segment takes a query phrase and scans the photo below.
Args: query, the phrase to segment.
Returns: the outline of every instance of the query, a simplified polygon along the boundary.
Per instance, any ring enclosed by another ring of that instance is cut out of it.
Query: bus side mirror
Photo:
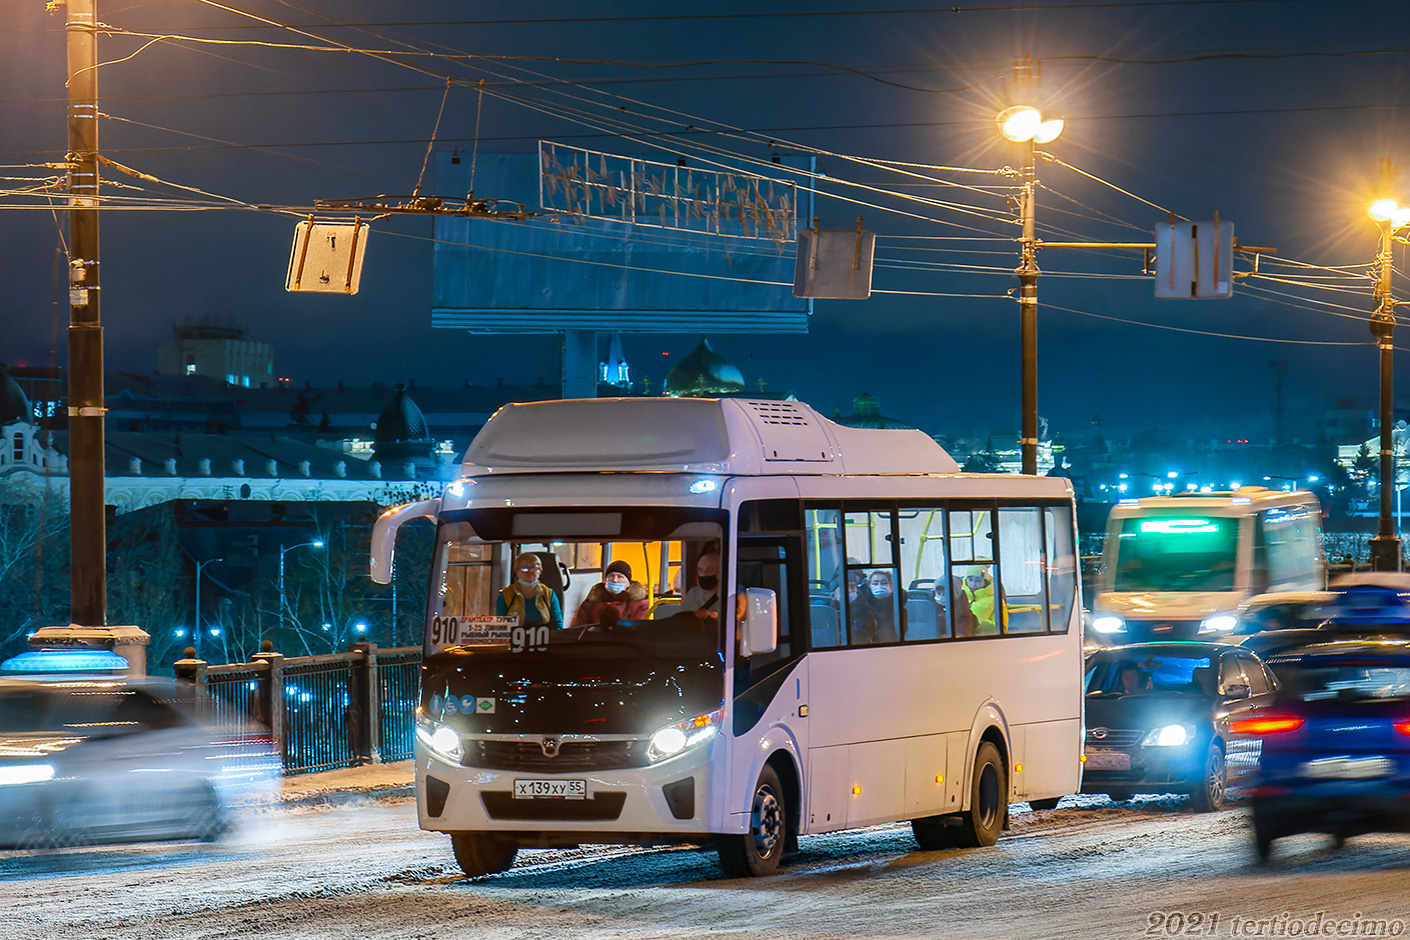
[[[434,520],[440,510],[440,499],[436,498],[394,507],[383,512],[374,525],[369,552],[370,574],[372,581],[383,584],[390,583],[392,579],[396,533],[402,524],[413,519],[426,517]]]
[[[746,588],[744,592],[745,600],[745,621],[740,632],[740,656],[747,657],[757,654],[772,652],[777,648],[777,605],[775,593],[771,590],[762,588]]]

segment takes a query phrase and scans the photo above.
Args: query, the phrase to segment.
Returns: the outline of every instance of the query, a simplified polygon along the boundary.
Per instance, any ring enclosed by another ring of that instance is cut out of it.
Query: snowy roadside
[[[408,759],[390,763],[376,763],[283,777],[276,783],[279,789],[251,802],[263,806],[308,806],[331,805],[370,800],[410,799],[414,797],[414,761]]]

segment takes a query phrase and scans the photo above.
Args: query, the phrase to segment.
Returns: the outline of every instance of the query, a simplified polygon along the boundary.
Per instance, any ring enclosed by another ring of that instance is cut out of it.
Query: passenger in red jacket
[[[639,620],[647,618],[649,607],[648,592],[643,585],[631,579],[631,569],[627,562],[618,559],[609,564],[605,570],[603,580],[592,587],[575,614],[571,625],[576,626],[604,623],[613,623],[623,620]]]

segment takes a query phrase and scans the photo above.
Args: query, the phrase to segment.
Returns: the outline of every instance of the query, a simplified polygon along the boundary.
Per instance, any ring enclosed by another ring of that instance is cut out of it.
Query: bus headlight
[[[419,740],[430,749],[441,756],[458,763],[464,755],[464,749],[460,737],[454,729],[440,723],[423,720],[417,722],[416,733]]]
[[[1171,724],[1156,728],[1149,732],[1142,741],[1142,747],[1158,746],[1163,747],[1173,747],[1185,745],[1195,737],[1195,730],[1192,725],[1184,724]]]
[[[653,763],[673,757],[687,749],[709,741],[716,733],[723,718],[723,710],[720,709],[658,729],[651,737],[647,752],[647,759]]]
[[[1096,617],[1092,622],[1092,626],[1097,632],[1104,633],[1112,633],[1117,632],[1123,629],[1125,625],[1123,619],[1117,616],[1107,615]]]
[[[1227,614],[1222,614],[1205,618],[1201,623],[1198,633],[1227,633],[1233,631],[1238,623],[1235,616]]]

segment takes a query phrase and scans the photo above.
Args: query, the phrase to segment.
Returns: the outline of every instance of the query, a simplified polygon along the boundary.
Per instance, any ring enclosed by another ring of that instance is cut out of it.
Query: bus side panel
[[[1081,720],[1076,718],[1057,721],[1033,723],[1014,728],[1015,739],[1021,736],[1023,744],[1018,756],[1023,766],[1023,771],[1014,775],[1014,799],[1019,800],[1036,799],[1075,793],[1080,786],[1080,763],[1074,751],[1074,742],[1081,740]]]
[[[905,806],[907,756],[911,740],[883,740],[849,746],[852,781],[846,787],[851,802],[847,810],[848,827],[857,827],[889,822],[906,817]]]
[[[850,749],[846,746],[811,748],[808,753],[806,813],[803,818],[803,831],[811,833],[833,831],[847,828],[849,807],[851,803],[851,776]]]
[[[906,740],[904,801],[900,818],[912,818],[945,812],[948,781],[954,775],[949,768],[947,735],[931,735]]]
[[[819,652],[808,655],[811,682],[809,744],[813,751],[856,745],[875,740],[915,739],[917,750],[889,766],[890,774],[906,780],[908,789],[895,819],[914,815],[914,806],[924,806],[921,816],[964,808],[964,784],[983,728],[969,728],[979,706],[988,702],[1000,709],[1008,727],[1036,726],[1024,773],[1034,774],[1023,786],[1037,798],[1077,792],[1080,777],[1081,665],[1080,633],[1020,636]],[[964,753],[946,755],[921,772],[923,754],[942,752],[924,739],[955,733],[963,743]],[[926,805],[925,782],[943,774],[947,781],[934,804]],[[960,787],[958,801],[952,800],[952,787]],[[818,805],[831,805],[831,796]]]

